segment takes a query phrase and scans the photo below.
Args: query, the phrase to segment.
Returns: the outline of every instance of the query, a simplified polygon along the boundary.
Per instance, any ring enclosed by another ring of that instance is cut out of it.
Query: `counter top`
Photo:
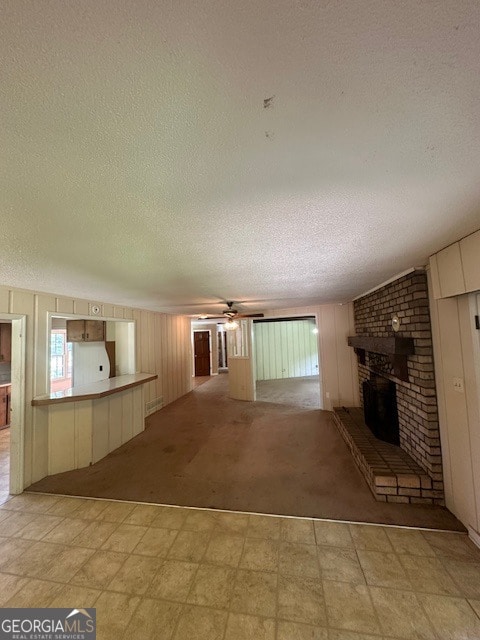
[[[132,374],[119,376],[96,382],[80,386],[35,397],[31,403],[34,406],[38,406],[81,401],[101,398],[157,379],[157,374],[142,373]]]
[[[0,388],[4,387],[11,386],[11,382],[4,382],[0,383]]]

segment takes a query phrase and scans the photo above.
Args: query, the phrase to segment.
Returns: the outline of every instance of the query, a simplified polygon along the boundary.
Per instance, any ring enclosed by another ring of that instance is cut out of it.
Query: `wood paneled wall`
[[[446,505],[462,522],[479,536],[480,532],[480,353],[478,332],[475,328],[475,316],[478,312],[476,300],[477,294],[470,294],[435,300],[431,297],[431,315],[440,430],[442,447]],[[454,385],[454,380],[463,380],[464,390],[457,390]]]
[[[158,380],[145,385],[145,402],[163,396],[163,405],[168,404],[191,390],[191,366],[190,319],[183,316],[175,316],[78,299],[74,299],[41,293],[4,287],[0,287],[0,313],[26,315],[25,417],[24,487],[47,475],[48,465],[48,415],[41,407],[31,407],[31,401],[33,397],[46,393],[48,389],[48,368],[49,346],[48,313],[73,314],[82,317],[90,317],[92,304],[100,306],[100,317],[107,319],[134,320],[136,325],[136,372],[158,373]]]
[[[318,342],[317,337],[313,332],[316,322],[309,320],[295,320],[291,321],[260,322],[254,323],[254,343],[256,380],[265,380],[311,376],[315,376],[319,374]]]

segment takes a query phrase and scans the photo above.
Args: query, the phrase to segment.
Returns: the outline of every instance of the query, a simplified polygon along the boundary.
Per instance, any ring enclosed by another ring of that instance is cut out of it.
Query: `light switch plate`
[[[464,393],[464,382],[463,378],[455,377],[453,379],[453,386],[455,391],[459,393]]]

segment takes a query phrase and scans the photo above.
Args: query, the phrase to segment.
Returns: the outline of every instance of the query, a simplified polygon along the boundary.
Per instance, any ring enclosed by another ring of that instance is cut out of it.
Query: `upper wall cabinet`
[[[105,340],[105,322],[97,320],[67,320],[66,324],[67,332],[67,342],[96,342]]]
[[[434,298],[446,298],[480,290],[480,271],[479,267],[480,245],[480,230],[432,255],[430,259]]]
[[[0,323],[0,363],[11,362],[11,323]]]
[[[468,292],[480,290],[480,266],[479,262],[480,258],[480,231],[477,232],[468,236],[460,241],[460,248],[466,291]]]

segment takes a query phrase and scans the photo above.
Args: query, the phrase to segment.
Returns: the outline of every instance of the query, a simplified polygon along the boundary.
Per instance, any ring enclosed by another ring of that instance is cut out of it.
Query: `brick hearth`
[[[443,492],[432,489],[432,480],[407,452],[396,446],[382,441],[376,438],[365,424],[362,408],[334,408],[334,414],[335,420],[342,436],[349,447],[357,465],[362,472],[376,500],[381,501],[400,503],[424,503],[432,504],[443,497]]]

